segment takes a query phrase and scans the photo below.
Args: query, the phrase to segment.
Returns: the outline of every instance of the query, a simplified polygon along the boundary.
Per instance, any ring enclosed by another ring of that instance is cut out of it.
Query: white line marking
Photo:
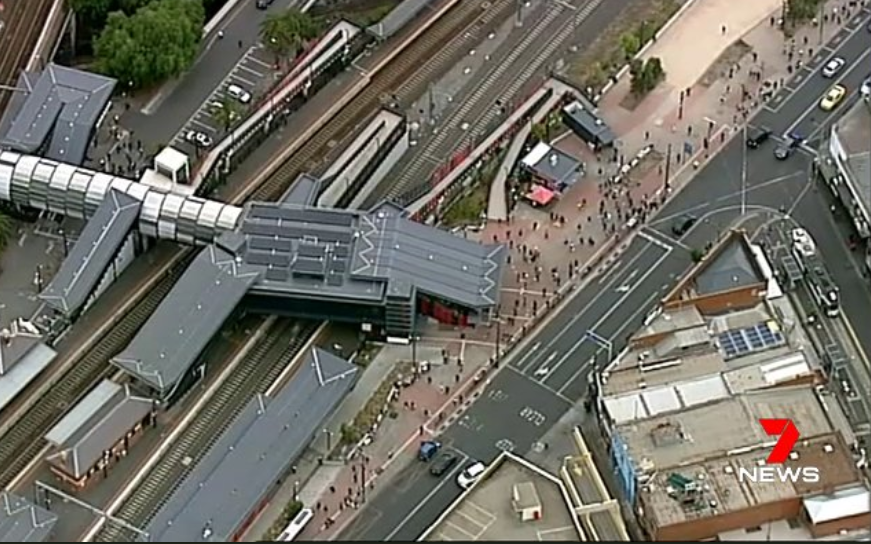
[[[509,365],[515,367],[520,368],[523,361],[528,357],[535,353],[541,346],[541,342],[537,342],[529,348],[523,355],[520,359],[516,361]],[[524,371],[527,369],[525,368],[522,370]]]
[[[640,230],[638,234],[640,237],[663,249],[670,252],[673,248],[669,245],[656,238],[643,230]]]
[[[242,77],[235,72],[233,73],[229,76],[239,82],[243,83],[251,87],[252,88],[256,87],[256,83]]]
[[[190,124],[191,124],[209,131],[213,132],[217,132],[217,129],[195,118],[195,119],[191,120]]]
[[[242,70],[252,74],[257,77],[260,78],[264,78],[265,74],[261,72],[259,72],[241,63],[238,67],[239,70]]]
[[[261,60],[255,56],[251,55],[252,56],[248,56],[246,60],[250,61],[263,67],[271,70],[272,68],[272,64],[266,62]]]

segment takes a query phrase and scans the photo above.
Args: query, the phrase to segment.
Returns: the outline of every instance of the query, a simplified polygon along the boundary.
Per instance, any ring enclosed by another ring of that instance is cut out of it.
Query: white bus
[[[313,517],[313,511],[308,508],[303,508],[285,528],[275,541],[293,541],[303,530]]]

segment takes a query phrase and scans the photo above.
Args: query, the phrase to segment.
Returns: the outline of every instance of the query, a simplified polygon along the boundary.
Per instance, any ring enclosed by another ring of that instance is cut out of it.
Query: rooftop
[[[35,505],[22,497],[6,491],[0,491],[0,542],[46,542],[57,520],[57,515],[41,507]]]
[[[613,144],[616,137],[611,129],[595,111],[595,107],[585,101],[577,100],[570,103],[563,108],[563,112],[579,125],[602,146],[609,146]]]
[[[142,203],[139,199],[111,188],[95,213],[89,220],[49,285],[39,296],[50,307],[68,316],[82,309],[114,259],[120,246],[124,241],[138,219]]]
[[[757,421],[761,418],[791,418],[804,437],[813,437],[831,432],[832,428],[826,409],[811,386],[793,386],[767,389],[718,398],[706,403],[687,406],[680,411],[666,413],[642,420],[636,419],[622,425],[618,423],[616,433],[640,472],[663,471],[672,467],[701,461],[722,455],[726,452],[747,447],[770,447],[771,441]]]
[[[0,411],[15,399],[57,356],[57,352],[43,342],[39,336],[20,333],[12,337],[8,344],[4,344],[7,340],[0,341],[0,366],[4,369],[0,377]]]
[[[370,212],[315,208],[272,203],[254,203],[247,206],[240,234],[244,237],[236,250],[248,266],[264,273],[255,290],[261,292],[328,299],[342,299],[363,302],[381,302],[387,297],[411,299],[416,291],[469,308],[484,309],[494,306],[498,298],[501,271],[505,258],[505,247],[501,245],[483,245],[408,219],[400,208],[385,203]]]
[[[539,142],[520,162],[536,175],[549,181],[566,185],[570,185],[574,183],[579,175],[582,167],[581,163],[571,156],[543,142]]]
[[[260,274],[257,269],[237,261],[234,255],[212,244],[201,251],[127,347],[111,360],[114,364],[155,389],[164,393],[171,391],[204,349]]]
[[[769,446],[752,451],[721,454],[695,464],[688,464],[668,470],[659,470],[641,488],[639,494],[648,520],[659,528],[692,520],[739,511],[759,505],[795,497],[802,497],[819,493],[826,489],[836,489],[850,486],[859,480],[851,453],[836,434],[832,433],[801,441],[794,449],[794,454],[786,464],[787,468],[805,466],[820,467],[820,481],[816,483],[768,482],[757,483],[738,480],[738,467],[752,469],[764,461],[770,450]],[[701,491],[690,496],[682,493],[672,482],[676,479],[687,479],[697,483]],[[797,423],[798,427],[806,434],[802,425]]]
[[[564,485],[560,480],[518,457],[505,453],[498,457],[477,482],[443,513],[437,522],[426,531],[422,540],[433,541],[579,541],[579,535]],[[533,483],[541,504],[543,518],[536,522],[521,522],[512,505],[513,486]]]
[[[50,63],[40,74],[24,74],[19,78],[18,87],[27,89],[27,93],[14,93],[24,99],[17,105],[13,99],[0,126],[4,131],[1,144],[23,153],[35,153],[44,147],[49,138],[47,149],[42,155],[50,159],[71,164],[80,165],[84,160],[91,137],[91,132],[100,120],[110,100],[117,80],[102,76]]]
[[[838,135],[847,157],[848,164],[853,174],[852,179],[856,184],[855,189],[866,210],[871,210],[871,110],[865,100],[859,100],[838,121],[834,128]]]
[[[153,409],[152,399],[134,395],[128,385],[121,385],[106,379],[93,389],[46,434],[45,439],[54,447],[54,452],[47,458],[48,462],[77,479],[86,475],[102,456],[104,452],[108,450],[138,423],[142,421]]]
[[[367,31],[380,39],[388,39],[414,18],[429,5],[435,0],[404,0],[378,22],[367,28]]]
[[[348,362],[315,347],[309,352],[287,384],[272,398],[259,395],[250,402],[172,494],[150,522],[147,529],[153,542],[228,542],[274,483],[303,452],[309,442],[354,384],[357,369]]]
[[[319,179],[307,173],[303,173],[298,176],[278,201],[282,204],[287,204],[299,206],[310,206],[315,204],[317,200],[317,196],[321,188],[321,183]]]

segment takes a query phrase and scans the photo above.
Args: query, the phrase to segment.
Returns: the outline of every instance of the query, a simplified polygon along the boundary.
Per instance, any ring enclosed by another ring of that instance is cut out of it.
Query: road
[[[871,294],[862,279],[856,256],[849,253],[842,226],[828,213],[828,195],[808,180],[812,154],[804,148],[784,162],[773,157],[774,141],[751,152],[738,134],[661,211],[654,222],[642,229],[608,271],[588,284],[530,339],[524,352],[514,354],[487,389],[458,422],[444,433],[442,441],[466,456],[490,462],[502,447],[524,454],[586,391],[590,371],[606,364],[608,349],[593,341],[589,331],[612,342],[611,351],[616,354],[623,346],[627,334],[634,330],[691,263],[690,252],[709,243],[746,213],[748,217],[776,214],[782,207],[814,235],[827,263],[845,263],[830,268],[843,294],[843,313],[853,323],[871,322]],[[415,540],[460,493],[451,475],[438,480],[427,475],[423,467],[414,465],[376,496],[341,536],[348,540]],[[766,109],[750,121],[752,125],[768,125],[779,135],[802,123],[830,124],[838,115],[817,113],[818,99],[834,81],[818,81],[822,77],[814,71],[803,84],[790,85],[773,112]],[[869,35],[864,30],[867,12],[861,22],[853,23],[854,34],[840,40],[835,52],[853,64],[867,58]],[[679,241],[670,236],[673,220],[690,211],[700,219]],[[864,75],[856,63],[834,80],[843,81],[854,92]],[[864,350],[871,354],[871,334],[860,339]]]
[[[256,46],[259,40],[259,31],[262,21],[271,13],[277,13],[289,7],[299,4],[299,0],[276,0],[268,10],[258,10],[253,0],[241,0],[219,28],[225,33],[223,39],[218,39],[215,32],[204,37],[203,49],[192,68],[176,84],[168,83],[162,90],[163,95],[155,100],[147,114],[132,110],[124,116],[123,125],[134,132],[136,137],[147,142],[167,144],[210,97],[216,88],[222,85],[229,74],[250,54],[251,48]]]

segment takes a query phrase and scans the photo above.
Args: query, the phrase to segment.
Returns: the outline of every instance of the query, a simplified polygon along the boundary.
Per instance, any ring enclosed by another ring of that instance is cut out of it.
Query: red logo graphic
[[[785,463],[794,446],[801,435],[791,419],[769,419],[767,418],[758,420],[767,434],[773,436],[781,436],[778,440],[767,459],[767,463],[772,464],[781,464]]]

